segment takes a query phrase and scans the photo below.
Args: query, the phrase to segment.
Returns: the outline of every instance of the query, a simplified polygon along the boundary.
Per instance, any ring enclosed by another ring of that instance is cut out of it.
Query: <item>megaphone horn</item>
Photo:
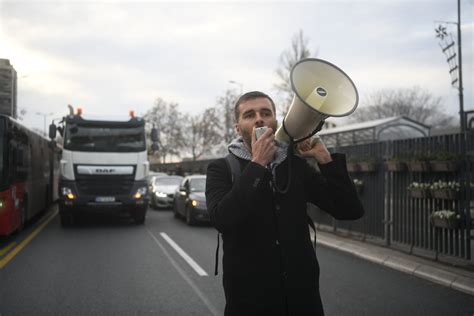
[[[276,140],[283,142],[296,141],[312,135],[322,127],[325,119],[331,116],[338,117],[346,116],[352,113],[357,107],[359,99],[357,89],[350,77],[338,67],[322,59],[310,58],[298,61],[293,67],[291,71],[290,77],[292,89],[295,94],[289,110],[275,136]]]

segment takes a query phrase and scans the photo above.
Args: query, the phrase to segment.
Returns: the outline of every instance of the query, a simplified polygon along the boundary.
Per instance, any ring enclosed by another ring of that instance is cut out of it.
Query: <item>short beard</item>
[[[250,153],[252,148],[251,144],[252,142],[252,137],[251,135],[252,131],[249,132],[245,130],[241,130],[241,135],[243,139],[244,143],[247,147]]]
[[[251,134],[253,130],[248,131],[243,129],[241,129],[241,135],[243,139],[244,143],[247,147],[250,153],[251,153],[252,149],[252,136]],[[273,124],[272,122],[268,127],[269,127],[273,129],[273,134],[275,134],[278,126],[276,119]]]

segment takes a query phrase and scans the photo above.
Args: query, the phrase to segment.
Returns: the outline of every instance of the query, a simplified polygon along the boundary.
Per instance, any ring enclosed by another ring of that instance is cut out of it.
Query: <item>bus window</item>
[[[14,151],[16,155],[16,160],[13,160],[17,162],[14,169],[15,169],[16,179],[14,180],[21,181],[25,181],[27,178],[28,165],[25,164],[25,155],[24,148],[19,147]]]

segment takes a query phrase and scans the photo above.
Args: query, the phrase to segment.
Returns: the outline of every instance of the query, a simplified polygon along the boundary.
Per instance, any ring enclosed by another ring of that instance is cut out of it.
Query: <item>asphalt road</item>
[[[66,229],[61,228],[57,214],[39,232],[37,222],[19,236],[0,239],[0,252],[13,242],[24,247],[19,251],[14,247],[0,257],[0,264],[10,252],[18,252],[0,270],[0,315],[223,315],[225,301],[222,289],[221,276],[213,277],[216,241],[216,231],[208,226],[189,227],[183,221],[173,218],[172,212],[149,210],[145,226],[136,226],[128,218],[116,217],[111,218],[101,217],[85,218],[77,226]],[[321,292],[327,315],[474,315],[474,297],[334,250],[319,246],[318,253],[321,269]],[[37,235],[28,242],[23,242],[36,231]]]

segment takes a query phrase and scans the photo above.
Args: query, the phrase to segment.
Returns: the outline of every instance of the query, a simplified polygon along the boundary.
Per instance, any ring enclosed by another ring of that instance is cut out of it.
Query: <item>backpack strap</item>
[[[314,236],[313,247],[316,252],[316,228],[314,222],[310,216],[308,214],[307,217],[307,221],[309,226],[310,226],[314,233]]]
[[[231,173],[232,184],[234,184],[236,180],[240,177],[241,172],[241,168],[240,163],[237,158],[233,154],[229,153],[225,158],[226,163]],[[218,275],[218,264],[219,254],[220,238],[220,234],[221,233],[217,232],[217,245],[215,257],[215,275]]]
[[[236,179],[237,179],[240,177],[241,173],[241,168],[240,163],[235,155],[234,155],[230,153],[225,157],[225,160],[229,169],[230,169],[232,177],[232,183],[234,183]]]
[[[213,275],[217,276],[218,274],[218,267],[219,251],[219,246],[220,244],[219,239],[220,241],[219,231],[217,234],[217,245],[215,257],[215,274]]]

